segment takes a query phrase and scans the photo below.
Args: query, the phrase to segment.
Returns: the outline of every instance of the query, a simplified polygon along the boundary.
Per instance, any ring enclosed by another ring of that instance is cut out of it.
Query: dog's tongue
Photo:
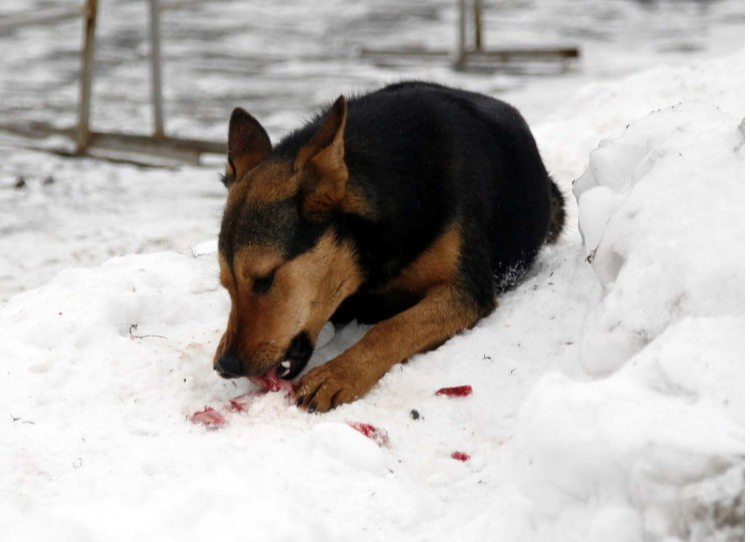
[[[280,391],[295,392],[298,385],[296,382],[282,379],[278,374],[276,368],[273,368],[265,374],[261,376],[251,378],[250,380],[256,384],[262,392],[273,392]]]

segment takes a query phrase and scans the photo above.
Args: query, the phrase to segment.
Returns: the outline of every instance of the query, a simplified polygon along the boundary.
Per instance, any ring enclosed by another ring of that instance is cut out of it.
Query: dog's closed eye
[[[275,276],[276,270],[274,270],[265,276],[255,278],[253,286],[253,292],[256,294],[263,294],[268,292],[272,286]]]

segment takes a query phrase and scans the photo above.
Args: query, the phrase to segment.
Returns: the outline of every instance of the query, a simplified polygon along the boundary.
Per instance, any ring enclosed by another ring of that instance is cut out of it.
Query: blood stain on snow
[[[441,388],[436,391],[435,395],[439,396],[456,397],[464,397],[473,394],[473,389],[471,385],[461,385],[463,386],[447,387]]]
[[[297,382],[282,379],[278,375],[275,368],[264,374],[264,375],[250,378],[250,380],[258,386],[262,392],[273,392],[286,390],[289,394],[295,392],[299,385]]]
[[[387,432],[384,430],[367,423],[355,422],[347,422],[349,426],[358,431],[368,438],[372,440],[382,447],[390,447],[390,441]]]
[[[201,424],[209,428],[217,428],[223,425],[226,420],[220,413],[210,406],[205,406],[204,410],[196,412],[190,417],[190,421],[196,424]]]
[[[248,410],[250,401],[254,398],[264,394],[264,392],[249,392],[239,396],[229,399],[229,410],[237,412],[245,412]]]
[[[251,400],[267,393],[272,392],[285,391],[288,399],[292,399],[294,393],[298,387],[298,383],[281,379],[276,373],[275,368],[264,375],[249,379],[258,386],[259,390],[253,391],[231,398],[226,406],[230,412],[244,412],[248,411]],[[195,413],[189,418],[193,423],[200,424],[212,429],[222,426],[226,421],[223,415],[215,409],[207,405],[203,410]]]
[[[453,451],[455,452],[451,453],[451,458],[458,461],[464,462],[468,461],[471,457],[470,455],[464,452],[458,451]]]

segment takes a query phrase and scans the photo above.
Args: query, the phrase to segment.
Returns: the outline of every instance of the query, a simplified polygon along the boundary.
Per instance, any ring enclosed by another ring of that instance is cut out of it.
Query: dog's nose
[[[236,356],[228,354],[223,354],[219,359],[215,367],[215,368],[223,378],[235,378],[244,376],[244,372],[241,360]]]

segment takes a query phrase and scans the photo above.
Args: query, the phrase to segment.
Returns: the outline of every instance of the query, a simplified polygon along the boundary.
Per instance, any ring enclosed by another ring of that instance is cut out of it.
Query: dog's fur
[[[302,377],[297,402],[310,410],[325,411],[363,396],[395,364],[436,347],[494,310],[497,293],[513,286],[526,272],[544,242],[556,240],[564,224],[563,197],[546,172],[528,125],[514,107],[486,96],[429,83],[403,82],[346,101],[342,95],[333,105],[273,146],[259,122],[239,107],[233,112],[229,127],[227,172],[224,181],[229,191],[219,237],[220,281],[230,293],[232,304],[227,329],[215,353],[214,368],[224,377],[257,376],[276,369],[288,379],[303,371],[322,327],[328,320],[339,323],[354,319],[376,323],[358,344]]]

